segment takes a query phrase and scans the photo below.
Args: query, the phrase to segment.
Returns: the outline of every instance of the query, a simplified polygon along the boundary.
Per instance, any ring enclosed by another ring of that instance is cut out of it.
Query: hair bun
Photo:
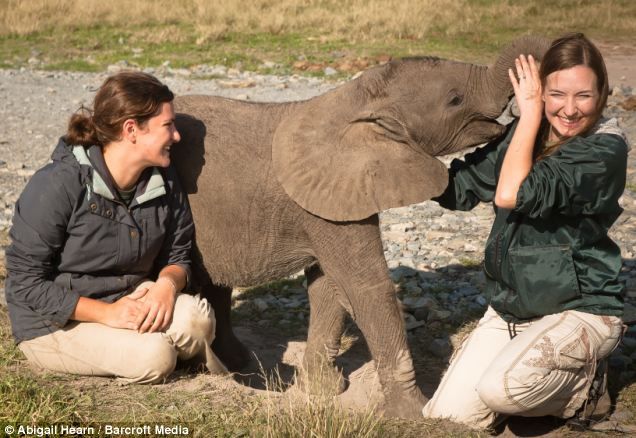
[[[67,145],[77,145],[90,146],[98,143],[97,138],[96,128],[93,122],[91,114],[89,110],[83,107],[72,115],[69,121],[66,138]]]

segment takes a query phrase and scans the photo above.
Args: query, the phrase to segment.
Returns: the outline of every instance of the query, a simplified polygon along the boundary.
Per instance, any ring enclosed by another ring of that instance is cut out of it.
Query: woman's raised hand
[[[509,75],[514,91],[517,104],[522,118],[525,117],[536,117],[541,118],[543,111],[542,88],[537,65],[531,54],[527,57],[521,54],[515,61],[516,76],[512,69],[508,70]]]

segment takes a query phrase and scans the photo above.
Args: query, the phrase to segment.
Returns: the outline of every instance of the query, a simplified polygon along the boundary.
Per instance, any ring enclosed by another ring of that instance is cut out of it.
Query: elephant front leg
[[[206,298],[213,308],[215,313],[216,325],[215,339],[212,343],[212,348],[216,355],[225,365],[231,371],[238,371],[246,366],[250,362],[251,356],[249,349],[237,338],[232,329],[231,316],[231,298],[232,288],[210,284],[204,290],[201,295]]]
[[[303,360],[300,382],[310,393],[331,394],[338,395],[346,389],[346,382],[340,371],[335,366],[335,359],[339,351],[346,313],[345,309],[337,301],[337,286],[322,271],[318,265],[313,265],[305,270],[307,281],[310,306],[310,315],[307,345]]]
[[[311,239],[312,245],[323,272],[336,284],[344,299],[349,305],[345,305],[363,334],[376,365],[384,397],[384,403],[381,409],[386,415],[408,418],[420,418],[422,406],[428,401],[417,386],[412,358],[407,344],[405,327],[393,284],[390,278],[383,251],[380,235],[378,218],[375,216],[359,222],[340,223],[325,221],[315,217],[307,229]]]
[[[232,288],[214,284],[203,264],[203,260],[197,248],[193,253],[193,281],[198,285],[196,288],[200,295],[208,301],[214,310],[216,322],[215,338],[212,344],[212,348],[216,355],[230,371],[237,371],[245,367],[249,362],[251,358],[250,352],[245,345],[241,343],[233,332],[231,320],[231,300]]]
[[[364,335],[375,363],[382,388],[384,399],[381,409],[386,416],[414,419],[421,418],[422,409],[428,400],[416,384],[416,377],[412,357],[406,341],[406,333],[402,316],[392,282],[387,274],[387,279],[372,285],[367,283],[349,294],[351,305],[356,315],[355,321]]]

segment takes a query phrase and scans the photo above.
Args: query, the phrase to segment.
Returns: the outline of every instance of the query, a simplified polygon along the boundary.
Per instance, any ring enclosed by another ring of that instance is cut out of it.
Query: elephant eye
[[[451,106],[459,106],[463,101],[463,96],[459,94],[455,93],[451,93],[450,100],[449,98],[448,105]]]

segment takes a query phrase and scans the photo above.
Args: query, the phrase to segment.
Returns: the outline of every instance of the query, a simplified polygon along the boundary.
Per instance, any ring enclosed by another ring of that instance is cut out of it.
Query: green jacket
[[[487,295],[493,308],[508,322],[518,322],[571,309],[595,314],[621,316],[623,311],[623,285],[618,278],[622,263],[620,249],[608,236],[608,230],[623,211],[617,202],[625,187],[628,146],[613,120],[604,120],[586,137],[574,137],[560,147],[556,153],[535,163],[519,190],[515,208],[511,210],[494,207],[496,217],[486,244],[484,263]],[[479,203],[493,200],[504,156],[515,128],[515,122],[503,137],[451,163],[449,187],[437,200],[443,207],[454,210],[470,210]]]

